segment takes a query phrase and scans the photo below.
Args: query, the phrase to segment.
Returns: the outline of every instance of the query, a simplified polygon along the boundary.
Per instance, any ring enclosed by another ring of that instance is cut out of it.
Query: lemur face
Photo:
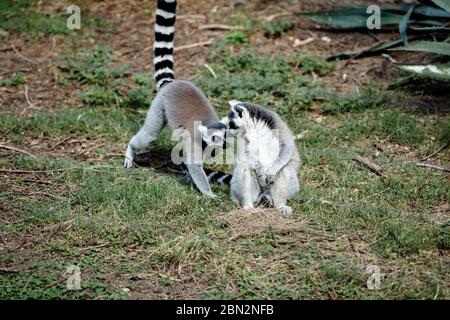
[[[228,127],[232,130],[237,130],[243,126],[248,119],[249,117],[249,113],[242,102],[235,100],[229,101],[229,103],[231,107],[230,110],[228,114]]]
[[[211,146],[217,148],[227,148],[228,144],[226,139],[226,135],[227,129],[226,125],[221,122],[215,122],[215,123],[204,125],[200,125],[198,128],[201,134],[202,140],[207,146]]]

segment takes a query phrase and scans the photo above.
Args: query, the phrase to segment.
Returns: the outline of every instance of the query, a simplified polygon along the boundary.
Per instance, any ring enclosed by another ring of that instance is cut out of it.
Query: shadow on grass
[[[181,174],[181,171],[178,166],[173,163],[171,159],[171,152],[169,149],[158,146],[153,146],[149,148],[149,149],[142,153],[137,155],[135,162],[138,166],[143,167],[148,167],[153,168],[156,172],[165,173],[172,173],[177,172]]]

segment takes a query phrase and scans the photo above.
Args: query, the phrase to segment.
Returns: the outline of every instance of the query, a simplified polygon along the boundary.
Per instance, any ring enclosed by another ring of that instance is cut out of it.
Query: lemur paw
[[[258,162],[254,165],[254,169],[257,176],[262,176],[263,174],[263,167],[261,163],[259,162]]]
[[[129,158],[126,157],[124,161],[124,168],[129,169],[133,167],[133,160]]]
[[[244,205],[243,208],[243,210],[250,210],[254,208],[253,205]]]
[[[277,175],[275,174],[273,175],[267,175],[266,178],[266,183],[269,184],[273,184],[275,181],[277,177]]]
[[[276,209],[280,211],[279,212],[283,214],[288,215],[292,214],[293,210],[292,207],[288,206],[284,206]]]

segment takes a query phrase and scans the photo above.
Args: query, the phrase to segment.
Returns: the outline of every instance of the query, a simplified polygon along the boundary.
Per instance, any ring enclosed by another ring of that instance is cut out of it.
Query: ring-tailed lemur
[[[292,199],[299,192],[299,183],[297,175],[300,164],[300,157],[292,134],[289,128],[276,113],[260,106],[233,100],[229,102],[231,107],[227,119],[229,128],[233,130],[238,140],[237,151],[230,188],[231,198],[245,209],[252,208],[255,203],[265,203],[272,205],[283,213],[288,214],[292,212],[292,208],[286,205],[288,199]]]
[[[173,50],[174,28],[176,13],[176,0],[157,0],[155,31],[154,56],[155,75],[157,95],[152,102],[143,126],[135,136],[129,142],[125,155],[124,168],[131,168],[137,151],[147,148],[156,139],[166,123],[174,130],[183,129],[189,134],[189,140],[183,140],[184,146],[188,141],[190,146],[186,148],[187,153],[183,155],[183,163],[195,185],[205,195],[213,197],[215,196],[211,190],[208,177],[203,169],[203,150],[206,145],[215,148],[225,147],[226,141],[226,126],[220,122],[218,116],[202,91],[189,81],[174,80],[173,63]],[[195,126],[200,121],[201,125]]]

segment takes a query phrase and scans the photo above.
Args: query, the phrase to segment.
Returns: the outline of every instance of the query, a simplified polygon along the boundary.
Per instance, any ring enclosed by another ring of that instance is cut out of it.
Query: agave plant
[[[371,31],[386,32],[398,27],[399,39],[378,44],[371,48],[359,51],[337,53],[327,59],[331,60],[351,58],[355,59],[373,55],[385,54],[395,66],[403,70],[424,76],[446,81],[450,81],[450,36],[450,0],[419,0],[420,4],[394,6],[390,5],[380,6],[381,11],[380,29]],[[346,30],[353,29],[366,29],[368,17],[367,6],[356,5],[352,7],[328,11],[298,13],[296,14],[320,24],[329,26],[334,29],[342,29]],[[433,63],[400,63],[386,55],[389,51],[414,52],[419,52],[432,55]],[[415,33],[414,38],[408,35],[409,31]]]

